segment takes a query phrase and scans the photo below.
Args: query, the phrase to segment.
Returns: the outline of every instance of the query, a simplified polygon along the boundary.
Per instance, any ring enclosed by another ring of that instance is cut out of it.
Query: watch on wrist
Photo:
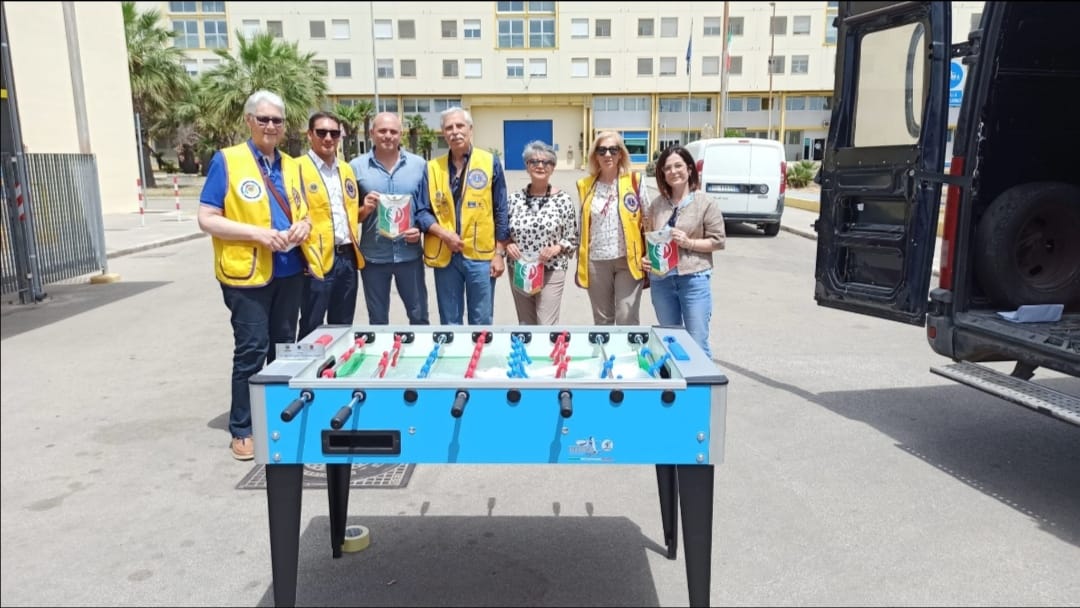
[[[495,253],[501,257],[506,258],[507,256],[507,251],[504,249],[500,250],[497,250]]]

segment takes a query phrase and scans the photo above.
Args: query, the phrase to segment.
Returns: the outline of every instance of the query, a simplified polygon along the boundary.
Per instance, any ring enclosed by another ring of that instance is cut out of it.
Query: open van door
[[[837,20],[838,33],[833,108],[821,173],[821,197],[817,244],[815,300],[821,305],[919,325],[924,323],[935,242],[946,146],[951,32],[949,2],[840,2]]]

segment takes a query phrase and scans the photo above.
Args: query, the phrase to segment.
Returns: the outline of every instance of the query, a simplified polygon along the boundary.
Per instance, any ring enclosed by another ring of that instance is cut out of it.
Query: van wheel
[[[1080,187],[1058,182],[1034,182],[1010,188],[997,197],[980,220],[975,235],[975,269],[980,285],[994,303],[1014,309],[1022,305],[1063,303],[1068,308],[1076,307],[1080,301],[1080,238]]]
[[[778,235],[780,228],[780,223],[778,222],[776,223],[764,224],[762,227],[765,236],[770,236],[770,237]]]

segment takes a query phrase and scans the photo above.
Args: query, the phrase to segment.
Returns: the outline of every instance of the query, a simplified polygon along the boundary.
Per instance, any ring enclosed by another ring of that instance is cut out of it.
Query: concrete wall
[[[76,118],[76,103],[85,102],[91,152],[97,159],[103,213],[138,211],[137,191],[138,161],[121,5],[117,2],[75,3],[78,40],[85,100],[77,100],[73,90],[62,2],[4,2],[23,140],[26,151],[34,153],[81,153]]]

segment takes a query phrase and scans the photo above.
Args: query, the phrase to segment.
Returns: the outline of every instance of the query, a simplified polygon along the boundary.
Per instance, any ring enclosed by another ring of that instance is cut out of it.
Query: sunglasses
[[[621,151],[618,146],[604,147],[606,146],[597,146],[596,151],[597,155],[601,156],[610,155],[618,155]]]
[[[285,119],[281,117],[261,116],[257,115],[254,117],[257,123],[264,126],[271,123],[278,126],[282,125]]]
[[[537,167],[544,166],[551,167],[555,166],[555,162],[551,160],[534,159],[530,159],[525,163],[529,166],[533,167]]]
[[[317,137],[321,139],[327,137],[328,135],[333,139],[338,139],[341,135],[341,130],[337,129],[320,129],[318,128],[313,130]]]

